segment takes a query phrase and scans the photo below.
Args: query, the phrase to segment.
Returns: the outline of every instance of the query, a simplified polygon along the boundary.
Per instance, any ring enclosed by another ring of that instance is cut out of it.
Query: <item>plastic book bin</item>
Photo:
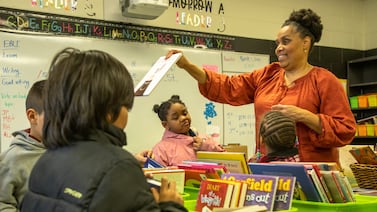
[[[195,209],[198,195],[199,189],[199,188],[185,186],[184,189],[184,194],[186,195],[184,198],[184,207],[190,212],[196,212]],[[291,210],[282,210],[278,212],[293,212],[298,211],[298,208],[297,208],[292,205],[292,206]]]
[[[358,136],[367,136],[367,129],[365,124],[359,124],[358,126],[357,124],[358,132]]]
[[[375,132],[374,131],[374,124],[366,124],[367,136],[374,136]]]
[[[309,212],[317,212],[321,211],[332,212],[367,212],[376,211],[377,207],[377,197],[373,196],[357,195],[356,193],[356,202],[338,203],[330,203],[314,202],[298,200],[293,200],[292,208],[293,207],[298,208],[298,211],[300,212],[304,211]]]
[[[356,96],[352,96],[354,97],[350,97],[350,105],[352,109],[357,109],[359,107],[358,104],[358,97]]]
[[[186,194],[185,198],[183,199],[186,200],[195,200],[196,202],[198,194],[199,190],[199,188],[192,187],[186,186],[184,188],[184,194]]]
[[[369,107],[377,107],[377,95],[375,94],[370,94],[372,95],[368,95],[368,103]]]
[[[358,104],[359,108],[367,108],[368,106],[368,97],[363,95],[364,96],[358,96]]]

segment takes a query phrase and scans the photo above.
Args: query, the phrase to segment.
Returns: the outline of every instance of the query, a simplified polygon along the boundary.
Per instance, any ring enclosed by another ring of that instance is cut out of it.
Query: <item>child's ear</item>
[[[37,124],[38,113],[33,109],[31,107],[29,110],[28,108],[26,112],[27,118],[29,121],[31,125]]]

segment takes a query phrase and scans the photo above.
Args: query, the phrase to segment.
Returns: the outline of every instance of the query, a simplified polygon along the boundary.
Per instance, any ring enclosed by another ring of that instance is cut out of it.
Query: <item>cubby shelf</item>
[[[377,56],[368,57],[352,60],[347,62],[348,88],[347,92],[349,97],[357,96],[374,93],[377,93]],[[374,107],[360,108],[351,108],[356,120],[358,120],[377,115],[377,107],[373,106]],[[377,143],[377,136],[356,136],[351,144],[373,145]]]

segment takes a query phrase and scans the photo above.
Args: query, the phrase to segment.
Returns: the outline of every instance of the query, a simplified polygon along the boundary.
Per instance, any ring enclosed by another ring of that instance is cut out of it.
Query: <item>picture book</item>
[[[319,165],[321,164],[312,164],[313,168],[313,169],[316,173],[321,183],[323,189],[325,193],[329,203],[333,203],[334,202],[330,192],[326,183],[321,173],[319,172],[324,168]],[[328,169],[324,169],[324,170],[329,171]]]
[[[225,182],[233,185],[233,191],[231,200],[229,208],[234,208],[239,207],[239,200],[242,191],[245,192],[245,195],[242,196],[245,196],[246,194],[246,193],[247,184],[243,182],[239,181],[234,181],[219,179],[212,179],[209,181],[216,182]],[[244,187],[243,188],[244,183],[246,186]],[[240,190],[243,189],[245,190]]]
[[[205,169],[210,171],[211,172],[217,172],[218,176],[220,177],[223,173],[227,173],[228,171],[225,165],[224,165],[217,163],[212,162],[196,161],[183,161],[182,165],[181,163],[177,165],[183,167],[181,168],[190,169]]]
[[[296,177],[294,176],[277,176],[279,177],[278,181],[278,185],[275,197],[274,210],[274,211],[287,210],[291,210],[293,196],[294,194],[295,185],[296,181]]]
[[[283,162],[277,161],[275,162],[270,162],[273,163],[279,163],[288,164],[286,163],[293,164],[303,164],[307,169],[309,174],[313,181],[316,185],[317,190],[323,202],[327,202],[331,203],[334,202],[332,198],[331,194],[324,180],[322,175],[320,174],[320,170],[331,171],[338,171],[340,168],[338,164],[334,162]],[[320,182],[320,185],[316,179],[317,179],[315,175],[314,176],[314,172],[315,172]],[[327,196],[323,196],[323,193],[327,194],[325,195]],[[313,170],[315,171],[308,171],[310,170],[314,169]]]
[[[278,186],[278,177],[276,176],[262,175],[250,174],[229,173],[221,175],[222,179],[227,180],[233,181],[240,180],[245,182],[248,186],[245,199],[244,206],[257,205],[266,206],[267,211],[273,211],[274,207],[276,193]]]
[[[310,201],[320,202],[322,201],[315,187],[313,182],[310,177],[307,173],[307,169],[305,168],[304,164],[294,164],[286,163],[288,164],[276,163],[248,163],[249,166],[253,174],[269,175],[278,176],[296,176],[296,183],[295,187],[298,191],[295,193],[300,194],[300,199]]]
[[[181,53],[177,53],[173,55],[169,58],[167,60],[165,56],[161,56],[154,64],[151,68],[137,85],[136,84],[134,92],[135,96],[148,96],[157,85],[170,68],[177,62],[182,55]]]
[[[337,180],[334,177],[332,173],[334,171],[325,171],[321,170],[321,173],[331,194],[332,198],[334,203],[342,203],[346,202],[345,198],[339,185],[338,184]]]
[[[352,187],[349,182],[347,177],[344,176],[341,172],[337,171],[332,171],[333,176],[338,182],[338,184],[340,187],[346,201],[347,202],[354,202],[356,201]]]
[[[148,173],[152,174],[154,179],[157,180],[161,180],[161,178],[165,176],[167,178],[176,182],[177,191],[180,193],[184,193],[184,187],[185,175],[185,171],[182,169],[175,168],[173,169],[166,169],[160,168],[156,169],[154,168],[150,169],[146,168],[143,168],[144,173]]]
[[[200,183],[202,180],[209,179],[220,179],[221,174],[225,173],[226,169],[224,165],[220,165],[212,163],[196,163],[192,162],[185,164],[178,164],[177,167],[185,170],[185,186],[196,187],[200,187]]]
[[[201,211],[205,207],[211,210],[214,208],[229,208],[230,206],[233,190],[234,185],[230,184],[226,182],[216,181],[212,181],[210,179],[201,181],[201,185],[198,194],[197,202],[196,204],[195,211]]]
[[[310,169],[309,168],[308,173],[312,180],[322,201],[322,202],[329,203],[330,203],[330,200],[329,200],[321,182],[315,170],[314,169]]]
[[[358,163],[363,164],[368,164],[377,165],[377,154],[375,154],[373,150],[369,147],[371,146],[364,146],[366,147],[354,148],[349,150],[349,151],[354,158],[355,158]]]
[[[230,173],[242,173],[249,174],[250,170],[247,164],[245,153],[241,152],[216,152],[202,151],[198,151],[197,153],[197,157],[198,161],[202,161],[217,162],[217,163],[225,165],[225,166]]]
[[[145,163],[144,164],[144,168],[162,168],[166,166],[163,166],[163,165],[159,163],[155,160],[149,157],[147,157],[147,159]]]

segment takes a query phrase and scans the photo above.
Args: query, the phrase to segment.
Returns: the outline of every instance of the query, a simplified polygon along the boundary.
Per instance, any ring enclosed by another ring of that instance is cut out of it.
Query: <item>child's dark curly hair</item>
[[[171,105],[177,103],[181,104],[185,106],[185,105],[180,99],[179,95],[172,95],[170,99],[166,101],[161,103],[161,105],[155,104],[153,107],[153,111],[158,114],[159,119],[162,121],[166,121],[167,119],[168,110],[170,109]]]

